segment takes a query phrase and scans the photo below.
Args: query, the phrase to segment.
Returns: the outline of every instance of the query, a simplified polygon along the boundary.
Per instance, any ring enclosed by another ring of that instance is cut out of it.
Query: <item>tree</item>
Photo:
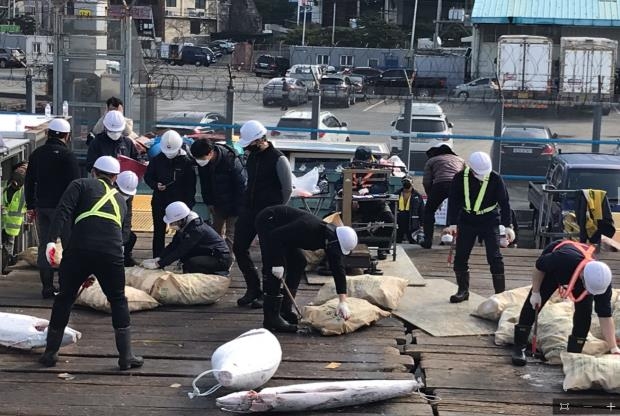
[[[296,3],[291,3],[287,0],[255,0],[256,6],[263,20],[263,23],[267,23],[284,25],[286,20],[293,18],[296,8]]]

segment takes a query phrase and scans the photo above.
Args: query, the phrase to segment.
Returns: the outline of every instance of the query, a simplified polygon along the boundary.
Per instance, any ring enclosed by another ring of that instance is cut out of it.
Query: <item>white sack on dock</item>
[[[347,276],[347,296],[353,298],[363,299],[381,308],[391,310],[396,309],[401,299],[408,284],[408,280],[399,277],[387,276],[366,275],[357,276]],[[321,305],[328,301],[337,297],[334,281],[330,281],[322,286],[311,305]]]
[[[319,306],[305,306],[303,314],[302,324],[308,324],[320,331],[322,335],[339,335],[353,332],[362,327],[369,326],[381,319],[390,316],[390,312],[385,311],[362,299],[348,298],[347,303],[351,313],[351,318],[346,321],[336,316],[336,309],[340,299],[333,299]]]

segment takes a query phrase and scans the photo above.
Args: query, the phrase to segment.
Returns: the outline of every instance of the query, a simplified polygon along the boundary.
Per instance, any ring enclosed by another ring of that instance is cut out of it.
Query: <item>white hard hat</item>
[[[471,154],[468,161],[468,164],[475,173],[479,175],[485,175],[489,174],[492,170],[492,163],[488,153],[478,151]]]
[[[137,191],[137,188],[139,180],[138,177],[134,172],[128,170],[120,173],[117,178],[116,183],[121,192],[126,195],[135,195]]]
[[[125,119],[123,115],[120,111],[112,110],[113,111],[108,111],[104,117],[103,122],[104,127],[110,132],[121,132],[125,129],[126,125]]]
[[[69,122],[68,123],[65,119],[59,118],[55,118],[50,122],[48,126],[48,130],[49,130],[62,133],[67,133],[71,132],[71,128]]]
[[[115,158],[111,156],[102,156],[95,160],[93,167],[101,172],[111,174],[115,174],[115,175],[120,173],[120,165],[119,161]]]
[[[612,273],[608,265],[600,261],[591,261],[586,264],[583,272],[585,289],[590,293],[594,295],[604,294],[611,283],[612,277]]]
[[[167,130],[161,137],[160,147],[161,151],[165,155],[170,156],[174,156],[178,153],[181,148],[183,144],[183,140],[179,133],[173,130]]]
[[[444,141],[440,139],[439,140],[435,140],[431,142],[431,144],[428,149],[434,148],[438,148],[442,146],[446,146],[450,148],[451,150],[453,147],[453,146],[452,142],[448,141]]]
[[[453,235],[448,233],[441,235],[441,242],[445,244],[452,244],[453,242]]]
[[[191,211],[189,207],[183,202],[179,201],[175,201],[167,206],[165,210],[165,215],[163,220],[166,224],[170,224],[185,218],[189,215]]]
[[[240,130],[240,138],[237,144],[243,148],[244,148],[254,141],[263,137],[267,134],[267,130],[264,125],[260,122],[256,120],[251,120],[245,123],[244,123]]]
[[[357,245],[358,243],[358,238],[356,232],[351,227],[345,226],[341,226],[336,228],[336,232],[342,253],[347,256]]]

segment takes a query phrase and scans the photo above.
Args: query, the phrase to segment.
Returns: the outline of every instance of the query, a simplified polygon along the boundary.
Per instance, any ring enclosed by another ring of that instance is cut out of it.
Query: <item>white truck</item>
[[[560,71],[559,96],[560,100],[575,105],[601,101],[609,103],[613,97],[614,89],[618,41],[603,38],[583,37],[562,37],[560,52]],[[610,105],[603,105],[603,112],[609,114]]]
[[[553,65],[552,54],[553,44],[551,39],[540,36],[518,35],[504,35],[499,38],[498,45],[497,71],[499,84],[505,100],[505,107],[534,108],[546,108],[548,103],[532,100],[552,100],[552,71]]]

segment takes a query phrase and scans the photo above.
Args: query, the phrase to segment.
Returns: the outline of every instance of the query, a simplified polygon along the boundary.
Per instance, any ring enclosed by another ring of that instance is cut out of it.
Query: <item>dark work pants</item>
[[[258,212],[251,210],[244,209],[240,214],[235,225],[235,231],[233,245],[233,251],[237,264],[243,275],[249,289],[260,289],[260,280],[254,264],[250,257],[249,250],[252,243],[257,234],[255,226],[255,218]]]
[[[133,214],[132,208],[133,202],[134,197],[132,196],[127,199],[126,203],[127,207],[127,213],[123,225],[123,237],[125,238],[127,234],[127,239],[123,241],[124,251],[124,255],[126,259],[131,258],[133,249],[137,240],[137,236],[131,229]],[[126,227],[130,231],[126,234]]]
[[[458,234],[456,240],[456,245],[453,269],[456,273],[465,272],[469,270],[468,261],[477,236],[481,237],[485,244],[487,261],[490,267],[491,274],[504,274],[504,268],[503,258],[499,246],[499,226],[496,224],[484,224],[476,226],[460,222],[458,225]]]
[[[232,258],[229,256],[224,257],[220,256],[210,256],[207,255],[203,256],[198,256],[192,257],[183,261],[183,273],[195,273],[212,274],[228,272],[232,263]]]
[[[124,258],[127,259],[131,257],[133,249],[137,241],[137,235],[132,231],[130,231],[127,241],[124,241],[123,245],[124,249]]]
[[[587,338],[591,323],[593,303],[593,296],[589,295],[583,300],[574,304],[575,308],[573,316],[573,322],[572,335],[579,338]],[[527,298],[522,307],[519,319],[518,324],[523,325],[532,326],[535,320],[535,311],[530,302],[531,290]],[[558,287],[555,279],[549,278],[545,278],[542,282],[540,290],[541,300],[541,309]]]
[[[45,254],[47,243],[51,242],[49,232],[53,218],[55,208],[36,208],[37,219],[36,222],[39,242],[38,249],[37,264],[40,270],[52,270],[52,269],[46,258]],[[64,246],[67,246],[70,237],[72,224],[68,222],[65,226],[60,237]]]
[[[166,206],[155,201],[153,201],[152,204],[153,232],[152,248],[153,254],[153,258],[159,257],[161,253],[165,247],[165,241],[166,225],[163,220],[165,214],[165,210]]]
[[[91,274],[95,275],[103,292],[106,296],[110,304],[112,312],[112,324],[115,329],[128,327],[130,323],[129,311],[125,291],[125,271],[122,257],[86,250],[74,250],[70,249],[65,251],[60,267],[59,274],[60,292],[55,298],[50,321],[50,327],[60,330],[64,329],[68,322],[72,306],[75,301],[78,292],[81,286]]]
[[[428,195],[424,211],[423,228],[425,239],[432,242],[435,222],[435,214],[438,208],[440,207],[444,200],[448,198],[450,189],[451,182],[440,182],[432,185],[432,186]]]
[[[412,230],[410,230],[411,215],[409,211],[401,211],[397,213],[397,222],[398,226],[396,240],[399,244],[403,241],[403,237],[406,237],[409,243],[414,243],[411,234]]]

